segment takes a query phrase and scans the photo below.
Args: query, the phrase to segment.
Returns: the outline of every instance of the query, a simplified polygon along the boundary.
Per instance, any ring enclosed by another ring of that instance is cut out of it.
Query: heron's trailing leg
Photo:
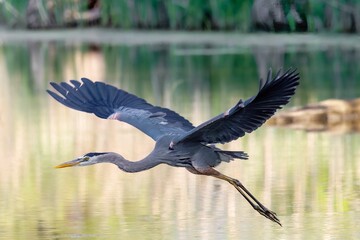
[[[265,217],[278,224],[282,226],[279,219],[276,217],[276,213],[272,211],[267,208],[252,195],[242,184],[239,180],[232,178],[221,173],[212,168],[198,169],[200,168],[187,168],[189,171],[195,174],[208,175],[224,180],[228,182],[234,186],[237,190],[247,201],[255,210]]]
[[[220,179],[225,180],[234,186],[239,192],[248,202],[255,210],[265,217],[275,222],[281,226],[280,220],[276,217],[276,213],[272,211],[267,208],[252,195],[244,186],[239,180],[232,178],[218,172],[218,174],[213,176]]]

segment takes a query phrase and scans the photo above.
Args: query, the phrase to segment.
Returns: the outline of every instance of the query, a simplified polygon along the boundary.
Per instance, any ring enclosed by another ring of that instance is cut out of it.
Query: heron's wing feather
[[[101,118],[108,119],[114,119],[126,122],[141,130],[155,140],[158,140],[162,135],[174,133],[182,134],[194,128],[190,122],[175,112],[166,108],[154,106],[146,102],[145,100],[127,92],[102,82],[93,82],[83,77],[81,81],[71,80],[72,85],[64,82],[59,83],[50,83],[57,92],[46,90],[54,99],[66,106],[77,110],[92,113]]]
[[[281,108],[281,106],[287,104],[294,93],[296,88],[299,83],[299,77],[295,70],[289,70],[281,76],[279,72],[272,80],[271,72],[270,70],[266,81],[260,81],[260,85],[259,92],[254,96],[244,101],[240,100],[236,105],[225,112],[209,120],[194,128],[184,135],[177,141],[174,144],[187,141],[198,141],[206,143],[224,143],[229,142],[245,135],[245,133],[249,133],[255,130],[259,127],[269,118],[274,114],[276,110]]]

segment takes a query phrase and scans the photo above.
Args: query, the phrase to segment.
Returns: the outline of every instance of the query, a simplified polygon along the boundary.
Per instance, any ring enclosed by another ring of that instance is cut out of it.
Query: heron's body
[[[227,181],[234,186],[251,205],[257,211],[262,215],[279,224],[281,224],[275,213],[263,206],[238,180],[222,174],[213,168],[223,162],[228,162],[234,158],[247,159],[247,154],[242,151],[224,151],[214,146],[214,144],[229,142],[255,130],[259,127],[280,108],[289,101],[299,83],[299,78],[295,71],[288,71],[282,75],[278,73],[273,79],[270,70],[266,81],[261,80],[259,91],[256,95],[244,101],[240,100],[237,104],[223,113],[195,127],[187,120],[173,111],[168,109],[151,105],[141,98],[101,82],[93,82],[83,77],[82,82],[71,80],[72,85],[63,82],[59,84],[50,83],[58,93],[47,90],[49,94],[58,101],[68,107],[84,112],[93,113],[100,118],[118,120],[132,125],[145,133],[156,141],[153,151],[142,160],[134,161],[128,161],[118,154],[110,152],[100,153],[89,153],[72,161],[59,165],[58,168],[73,166],[85,166],[105,162],[113,163],[125,172],[137,172],[147,170],[160,164],[165,164],[176,167],[184,167],[192,173],[212,176]]]
[[[166,164],[175,167],[184,167],[193,172],[198,169],[217,166],[223,161],[228,162],[234,158],[231,154],[237,154],[235,157],[247,160],[247,155],[241,151],[236,152],[230,151],[224,151],[212,145],[207,146],[200,143],[181,143],[172,149],[168,147],[178,136],[170,135],[165,135],[157,141],[152,152],[143,159],[136,161],[128,161],[122,165],[117,165],[120,169],[126,172],[138,172],[147,170],[160,164]],[[115,156],[117,153],[111,153]],[[103,162],[112,162],[106,160]]]

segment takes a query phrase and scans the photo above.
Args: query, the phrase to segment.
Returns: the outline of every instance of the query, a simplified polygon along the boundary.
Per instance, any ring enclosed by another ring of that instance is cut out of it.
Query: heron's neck
[[[99,162],[107,162],[112,163],[116,165],[122,170],[126,172],[138,172],[146,170],[154,167],[161,163],[161,162],[156,159],[150,157],[151,155],[148,156],[141,160],[137,161],[131,161],[127,160],[120,155],[116,153],[112,153],[102,159],[100,157]]]

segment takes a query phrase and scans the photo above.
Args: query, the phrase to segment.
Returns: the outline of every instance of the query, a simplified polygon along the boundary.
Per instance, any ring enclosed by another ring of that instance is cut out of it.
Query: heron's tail
[[[228,157],[240,159],[247,160],[248,158],[248,154],[243,151],[230,151],[220,150],[221,149],[215,151],[217,152]]]

